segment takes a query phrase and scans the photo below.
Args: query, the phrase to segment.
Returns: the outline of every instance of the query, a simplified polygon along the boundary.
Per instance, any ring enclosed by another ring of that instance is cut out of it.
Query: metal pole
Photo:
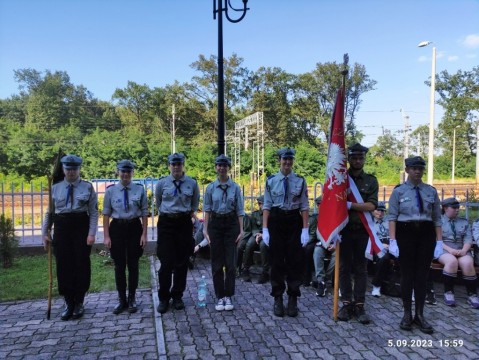
[[[453,143],[452,166],[452,176],[451,181],[452,179],[452,184],[456,183],[455,182],[455,156],[456,138],[456,130],[454,127],[453,134]]]
[[[431,82],[430,105],[430,112],[429,135],[429,141],[428,164],[428,175],[427,180],[428,184],[433,185],[434,156],[434,122],[435,100],[435,90],[436,56],[436,49],[437,48],[433,47],[432,52],[432,67]]]
[[[218,150],[218,155],[225,154],[225,139],[224,98],[224,84],[223,43],[222,19],[223,17],[222,12],[223,10],[222,1],[220,0],[218,9],[219,13],[218,22],[218,97],[218,107],[217,111],[218,115],[218,132],[217,136]]]
[[[214,10],[213,12],[215,20],[218,13],[218,80],[217,78],[218,86],[218,119],[217,117],[218,125],[218,137],[217,141],[218,145],[218,155],[225,154],[225,129],[224,106],[224,86],[223,41],[223,11],[228,22],[236,23],[241,21],[246,14],[248,0],[242,0],[244,8],[240,9],[233,8],[230,3],[231,0],[213,0]],[[237,19],[230,18],[228,11],[229,8],[234,11],[238,12],[242,12],[241,16]]]

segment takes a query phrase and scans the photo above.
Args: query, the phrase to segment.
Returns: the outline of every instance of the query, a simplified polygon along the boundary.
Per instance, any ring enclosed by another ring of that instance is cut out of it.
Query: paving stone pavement
[[[332,318],[332,296],[330,292],[323,298],[317,297],[311,287],[304,288],[299,303],[300,316],[279,318],[273,315],[269,284],[246,283],[237,278],[234,311],[215,312],[211,274],[208,260],[198,258],[192,271],[188,273],[187,289],[184,295],[185,310],[171,310],[160,316],[155,309],[158,302],[155,278],[150,289],[138,290],[139,310],[136,314],[113,315],[112,311],[116,301],[116,292],[86,295],[86,315],[80,320],[60,321],[59,316],[64,304],[60,299],[54,299],[51,321],[45,318],[46,300],[0,303],[0,359],[7,359],[378,359],[479,359],[479,311],[471,309],[466,303],[466,296],[462,286],[456,287],[456,308],[446,307],[442,301],[442,285],[436,284],[438,304],[434,306],[426,305],[425,314],[436,330],[433,335],[426,335],[415,329],[411,332],[402,331],[397,327],[403,312],[398,298],[367,296],[366,309],[372,320],[371,324],[363,325],[354,320],[347,322],[335,322]],[[197,283],[202,274],[206,276],[209,295],[206,309],[195,306],[197,295]],[[159,262],[151,256],[152,274],[159,266]]]

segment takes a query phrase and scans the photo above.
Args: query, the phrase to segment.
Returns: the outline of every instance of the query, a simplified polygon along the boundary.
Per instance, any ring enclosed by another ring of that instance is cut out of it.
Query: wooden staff
[[[45,248],[48,252],[48,264],[49,278],[48,295],[47,316],[48,321],[51,315],[52,295],[53,282],[52,259],[52,241],[51,230],[53,225],[54,215],[54,206],[52,194],[52,186],[57,183],[63,180],[64,176],[61,162],[61,158],[65,155],[61,149],[59,149],[54,164],[52,174],[48,178],[49,201],[48,210],[48,217],[47,232],[48,240],[46,245],[45,243]]]
[[[340,255],[340,244],[339,240],[336,241],[335,260],[334,285],[333,308],[333,317],[334,321],[337,321],[337,317],[339,304],[339,277]],[[342,118],[344,123],[344,102],[346,98],[346,94],[345,90],[346,84],[346,78],[348,74],[348,66],[349,58],[348,54],[344,54],[343,60],[343,69],[341,73],[342,75],[342,81],[343,103],[343,114]]]
[[[52,181],[53,177],[49,176],[48,178],[49,198],[49,225],[47,235],[48,233],[48,241],[46,245],[48,250],[48,268],[49,276],[48,295],[47,316],[47,320],[50,320],[52,301],[53,274],[52,267],[52,244],[51,229],[51,225],[53,221],[53,215],[54,217],[53,211],[52,188]]]

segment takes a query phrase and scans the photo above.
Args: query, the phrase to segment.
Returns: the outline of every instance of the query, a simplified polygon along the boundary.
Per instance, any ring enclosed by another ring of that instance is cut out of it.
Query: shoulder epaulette
[[[395,186],[394,189],[395,189],[403,184],[399,184]]]
[[[267,180],[273,179],[271,178],[275,177],[276,174],[274,174],[269,176],[268,175]]]
[[[166,175],[159,177],[158,181],[159,180],[160,180],[167,177],[167,175]]]
[[[113,186],[115,186],[115,184],[111,184],[106,187],[107,189]]]

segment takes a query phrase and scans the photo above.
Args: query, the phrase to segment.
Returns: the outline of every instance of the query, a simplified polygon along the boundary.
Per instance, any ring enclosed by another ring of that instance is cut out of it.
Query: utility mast
[[[409,132],[410,128],[409,123],[409,117],[402,108],[400,111],[404,120],[404,159],[407,159],[409,156]],[[404,170],[402,173],[402,181],[406,181],[407,179],[407,174]]]
[[[175,114],[176,116],[175,109],[175,104],[173,104],[172,107],[172,117],[171,136],[171,148],[172,154],[176,153],[176,136],[175,131],[176,133],[175,126]]]

